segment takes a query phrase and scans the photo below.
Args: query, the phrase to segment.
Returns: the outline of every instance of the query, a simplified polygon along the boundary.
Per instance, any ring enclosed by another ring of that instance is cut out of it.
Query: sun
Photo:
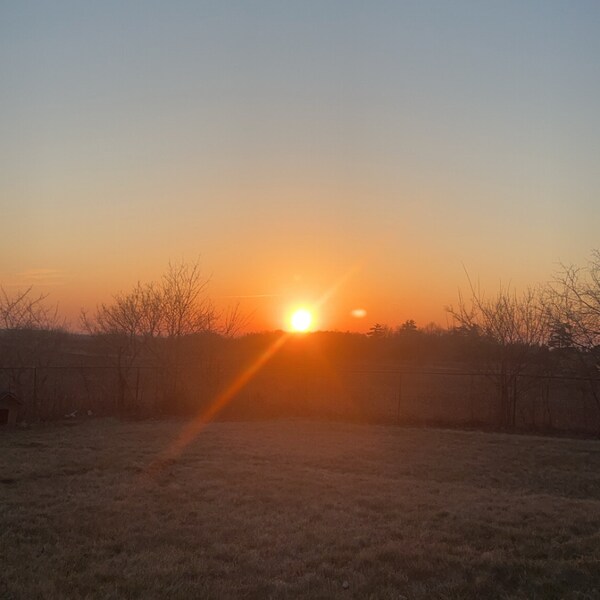
[[[298,332],[306,332],[309,328],[312,322],[312,315],[310,311],[304,308],[295,310],[291,317],[290,322],[292,330]]]

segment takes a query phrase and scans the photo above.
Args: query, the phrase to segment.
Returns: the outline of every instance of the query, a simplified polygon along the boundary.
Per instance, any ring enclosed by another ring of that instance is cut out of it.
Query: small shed
[[[10,427],[14,427],[16,424],[20,401],[14,393],[6,390],[0,391],[0,427],[6,426]]]

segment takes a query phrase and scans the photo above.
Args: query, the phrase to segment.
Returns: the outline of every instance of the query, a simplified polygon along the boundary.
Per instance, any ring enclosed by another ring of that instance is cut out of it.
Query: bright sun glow
[[[302,332],[307,331],[311,324],[312,320],[312,315],[308,310],[304,309],[298,309],[292,314],[291,319],[291,327],[293,331]]]

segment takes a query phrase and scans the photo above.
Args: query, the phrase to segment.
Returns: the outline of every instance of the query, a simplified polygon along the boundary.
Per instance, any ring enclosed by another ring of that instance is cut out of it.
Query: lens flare
[[[218,394],[207,408],[198,412],[193,420],[185,426],[176,438],[149,466],[143,473],[143,477],[158,475],[169,465],[178,458],[185,449],[199,434],[202,430],[248,383],[279,350],[292,335],[290,331],[279,337],[247,367],[239,373],[225,390]],[[292,314],[291,324],[295,331],[305,331],[309,328],[312,321],[312,313],[305,309],[299,309]],[[313,306],[319,308],[327,301],[360,265],[355,265],[331,286]],[[296,327],[295,323],[301,327]]]

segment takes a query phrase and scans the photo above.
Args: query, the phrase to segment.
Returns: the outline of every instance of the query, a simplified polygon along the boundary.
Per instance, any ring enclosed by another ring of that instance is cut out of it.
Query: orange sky
[[[1,9],[0,26],[3,102],[0,111],[0,283],[8,290],[33,284],[58,304],[74,326],[82,306],[90,310],[116,292],[159,277],[170,260],[199,260],[211,281],[210,292],[219,306],[237,302],[253,315],[250,330],[284,327],[288,307],[313,302],[354,266],[361,265],[318,312],[319,328],[366,331],[375,321],[395,325],[411,317],[421,326],[432,320],[445,324],[444,306],[455,301],[458,287],[465,284],[463,265],[488,288],[511,282],[516,287],[549,279],[558,261],[582,264],[598,244],[600,171],[600,83],[596,66],[600,57],[600,9],[593,4],[507,2],[494,6],[462,2],[370,3],[366,6],[347,2],[282,4],[265,0],[251,6],[234,2],[180,6],[101,3],[90,8],[59,1],[30,10],[19,2]],[[367,311],[362,320],[348,316],[356,307]]]

